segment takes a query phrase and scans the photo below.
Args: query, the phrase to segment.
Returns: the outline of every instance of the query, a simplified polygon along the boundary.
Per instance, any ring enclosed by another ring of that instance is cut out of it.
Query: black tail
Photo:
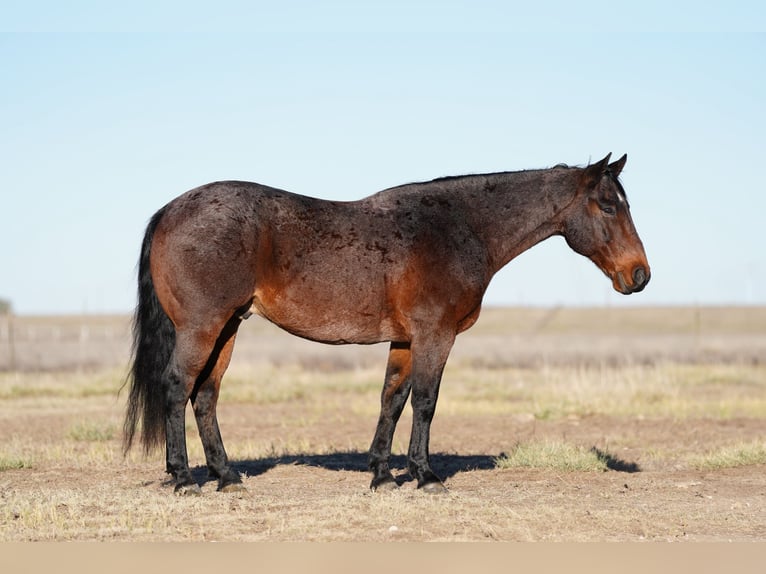
[[[142,245],[138,269],[138,301],[133,321],[132,365],[129,377],[130,389],[124,427],[124,441],[123,446],[125,454],[131,448],[139,422],[142,422],[142,440],[144,451],[148,453],[165,442],[166,384],[163,377],[175,345],[175,331],[172,323],[161,306],[157,297],[150,271],[149,259],[154,232],[164,212],[163,208],[152,217],[147,227]]]

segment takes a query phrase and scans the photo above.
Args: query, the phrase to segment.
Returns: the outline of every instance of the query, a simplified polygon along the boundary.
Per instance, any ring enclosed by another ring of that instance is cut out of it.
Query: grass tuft
[[[556,441],[536,441],[529,443],[521,443],[516,446],[511,453],[502,455],[496,459],[496,467],[500,469],[527,468],[546,469],[564,471],[606,471],[608,467],[607,461],[602,453],[595,450]]]
[[[15,457],[10,456],[0,455],[0,472],[10,470],[15,470],[27,468],[31,468],[32,465],[30,461],[21,458]]]
[[[748,443],[739,443],[732,446],[727,446],[716,449],[703,455],[692,458],[691,463],[693,467],[702,470],[714,470],[761,464],[766,464],[766,441],[762,440],[756,440]]]

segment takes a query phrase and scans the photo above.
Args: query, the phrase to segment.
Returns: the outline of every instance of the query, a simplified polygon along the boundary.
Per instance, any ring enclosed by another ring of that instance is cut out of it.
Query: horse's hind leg
[[[208,363],[220,332],[220,328],[212,330],[207,329],[183,328],[176,331],[176,345],[166,373],[168,384],[166,400],[166,470],[173,476],[176,494],[200,494],[200,488],[192,476],[189,468],[186,441],[185,417],[187,404],[203,371]]]
[[[373,479],[369,487],[373,490],[395,488],[397,485],[389,467],[392,443],[395,428],[410,392],[411,381],[410,376],[412,365],[411,354],[409,344],[397,343],[392,343],[390,347],[388,362],[383,390],[381,396],[381,411],[374,438],[370,449],[369,460],[369,467],[373,474]]]
[[[218,479],[218,490],[226,492],[244,490],[239,474],[229,466],[228,459],[222,440],[218,423],[216,409],[222,377],[229,364],[239,323],[239,318],[232,318],[227,324],[219,337],[217,344],[209,363],[209,368],[201,375],[197,386],[191,398],[199,433],[205,453],[208,469],[211,476]]]

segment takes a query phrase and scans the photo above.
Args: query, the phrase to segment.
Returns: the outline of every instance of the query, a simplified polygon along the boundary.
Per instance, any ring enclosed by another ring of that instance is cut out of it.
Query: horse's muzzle
[[[631,276],[631,283],[629,284],[626,280],[623,272],[621,270],[617,274],[617,281],[618,291],[626,295],[642,291],[649,282],[651,275],[649,270],[640,265],[633,269]]]

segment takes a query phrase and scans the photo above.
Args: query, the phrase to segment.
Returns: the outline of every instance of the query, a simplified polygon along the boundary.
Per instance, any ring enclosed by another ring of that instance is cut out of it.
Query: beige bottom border
[[[666,572],[759,574],[766,571],[766,543],[439,543],[187,543],[75,543],[16,543],[0,544],[0,572],[10,574],[34,573],[111,574],[144,574],[159,572],[206,574],[223,571],[247,574],[302,572],[309,574],[336,574],[351,572],[363,574],[411,572],[478,574],[494,572],[533,573],[540,572],[573,573],[652,574]]]

